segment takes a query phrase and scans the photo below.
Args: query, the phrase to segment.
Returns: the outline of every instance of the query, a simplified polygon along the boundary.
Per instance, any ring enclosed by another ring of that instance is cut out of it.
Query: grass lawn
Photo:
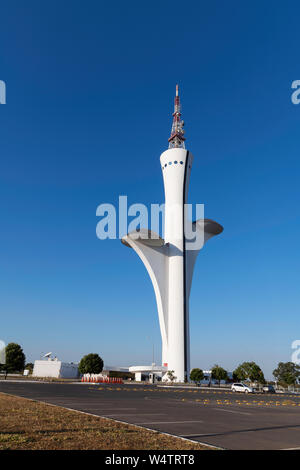
[[[148,450],[203,450],[208,448],[199,444],[164,435],[158,432],[153,432],[125,424],[118,423],[113,421],[88,415],[58,407],[0,393],[0,450],[26,449],[37,450],[81,449],[79,450],[95,449],[118,450],[137,450],[141,449]]]

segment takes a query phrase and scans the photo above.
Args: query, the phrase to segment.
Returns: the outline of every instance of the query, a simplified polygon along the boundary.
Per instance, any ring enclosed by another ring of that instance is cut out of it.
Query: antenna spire
[[[185,122],[181,119],[181,111],[180,113],[181,108],[179,95],[178,88],[178,83],[176,86],[176,94],[174,102],[174,107],[173,120],[170,138],[168,139],[169,143],[169,148],[185,148],[184,140],[185,142],[184,133],[183,127]]]

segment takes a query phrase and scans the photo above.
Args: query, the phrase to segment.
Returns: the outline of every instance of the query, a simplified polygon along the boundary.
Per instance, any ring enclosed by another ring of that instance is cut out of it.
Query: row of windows
[[[175,162],[170,162],[169,161],[167,165],[167,162],[163,167],[162,165],[162,170],[168,166],[168,164],[170,165],[172,165],[172,163],[177,164],[178,164],[178,161],[173,161]],[[182,166],[184,162],[182,161],[179,162]]]
[[[180,163],[182,166],[184,163],[183,161],[177,162],[179,161],[173,161],[175,162],[170,162],[166,163],[163,167],[162,165],[162,170],[164,170],[168,165],[172,165],[172,163],[176,164]],[[191,165],[187,166],[190,168],[191,168]]]

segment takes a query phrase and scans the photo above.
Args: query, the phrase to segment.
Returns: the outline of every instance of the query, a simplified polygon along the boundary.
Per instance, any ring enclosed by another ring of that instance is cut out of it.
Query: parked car
[[[274,385],[264,385],[262,391],[263,389],[263,393],[276,393],[276,391],[274,387],[272,386]]]
[[[250,393],[254,393],[254,389],[253,388],[242,383],[233,383],[231,387],[231,391],[236,392],[242,392],[247,394]]]

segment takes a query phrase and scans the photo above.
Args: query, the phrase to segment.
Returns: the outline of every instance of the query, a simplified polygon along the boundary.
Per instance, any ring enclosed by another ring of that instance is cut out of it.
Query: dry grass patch
[[[94,449],[117,450],[165,450],[169,449],[180,450],[197,450],[208,449],[202,445],[163,435],[159,433],[141,429],[128,425],[100,418],[29,400],[0,393],[0,450],[27,449],[41,450],[78,449],[83,450]]]

